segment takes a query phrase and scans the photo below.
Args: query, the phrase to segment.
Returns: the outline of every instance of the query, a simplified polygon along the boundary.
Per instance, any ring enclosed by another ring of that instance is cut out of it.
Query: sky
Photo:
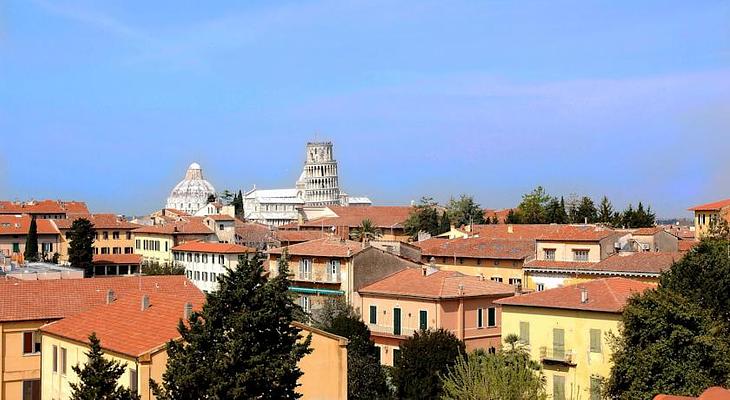
[[[302,169],[306,141],[333,140],[342,189],[353,195],[367,195],[377,204],[406,204],[427,195],[442,201],[466,192],[486,208],[514,207],[524,194],[540,184],[552,195],[608,196],[617,208],[640,201],[650,204],[660,217],[688,216],[686,207],[730,196],[730,1],[378,1],[126,1],[4,0],[0,6],[0,199],[19,200],[49,198],[85,200],[92,211],[140,215],[160,208],[191,162],[198,162],[215,189],[292,188]]]

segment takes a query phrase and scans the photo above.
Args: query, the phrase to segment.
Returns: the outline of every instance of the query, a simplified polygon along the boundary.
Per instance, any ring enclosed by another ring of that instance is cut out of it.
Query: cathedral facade
[[[209,196],[215,195],[215,190],[212,184],[204,179],[202,169],[199,164],[194,162],[190,165],[185,174],[185,178],[174,187],[169,196],[165,208],[174,209],[185,212],[192,215],[207,205]]]

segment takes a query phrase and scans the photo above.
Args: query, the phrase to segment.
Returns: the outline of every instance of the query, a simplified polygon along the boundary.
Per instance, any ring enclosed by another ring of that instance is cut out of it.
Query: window
[[[195,280],[200,280],[200,271],[195,271]]]
[[[543,283],[539,283],[537,284],[536,285],[536,291],[543,291],[544,289],[544,285]]]
[[[564,358],[565,354],[564,339],[564,330],[559,328],[553,328],[553,353],[554,357],[560,359]]]
[[[369,323],[372,324],[377,324],[377,306],[373,305],[372,304],[369,308]]]
[[[509,278],[509,284],[515,286],[515,287],[523,285],[522,284],[521,278]]]
[[[129,388],[134,394],[138,393],[138,377],[137,370],[135,369],[131,369],[131,367],[129,373],[130,379]]]
[[[53,250],[53,244],[51,243],[43,243],[41,244],[42,250],[42,252],[49,253],[51,253]]]
[[[186,275],[188,279],[192,279],[192,271],[188,270],[186,270]]]
[[[599,329],[590,329],[590,352],[595,353],[601,353],[602,351],[601,336],[601,330]]]
[[[492,281],[501,283],[503,282],[503,278],[502,277],[494,276],[489,279]]]
[[[165,252],[169,251],[168,250],[168,243],[169,242],[165,241]],[[158,247],[157,249],[159,252],[159,240],[157,243]]]
[[[112,233],[112,237],[114,240],[118,240],[120,237],[120,235],[118,231],[113,231]]]
[[[601,379],[598,377],[592,376],[590,379],[590,400],[601,400]]]
[[[309,311],[310,313],[311,304],[309,296],[301,296],[299,300],[299,304],[303,311],[308,313]]]
[[[219,230],[224,230],[224,226],[223,224],[219,224]]]
[[[398,348],[394,349],[393,350],[393,365],[395,366],[399,361],[401,357],[401,350]]]
[[[573,260],[576,261],[582,261],[580,262],[588,261],[589,250],[573,250]]]
[[[195,253],[194,258],[196,263],[200,262],[200,255],[199,253]]]
[[[419,329],[422,330],[427,330],[428,324],[428,314],[426,310],[420,310],[419,313]]]
[[[202,280],[204,281],[208,281],[208,273],[206,272],[202,272]]]
[[[41,393],[40,380],[24,380],[22,383],[22,400],[41,400]]]
[[[544,259],[547,260],[555,260],[556,250],[557,249],[544,249]]]
[[[101,254],[109,254],[109,247],[102,247],[101,250]]]
[[[31,354],[35,354],[39,353],[41,349],[40,336],[37,332],[27,331],[29,332],[23,332],[23,355]]]
[[[108,240],[109,234],[108,236],[108,231],[104,231],[102,235],[103,235],[103,240]]]
[[[487,309],[488,311],[488,317],[487,326],[490,327],[495,327],[496,325],[496,309],[495,307],[491,307]]]
[[[553,400],[565,400],[565,377],[563,376],[553,375]]]
[[[58,372],[58,349],[56,345],[52,345],[52,368],[53,372]]]
[[[125,236],[127,241],[132,239],[132,235],[131,231],[127,231]]]
[[[203,263],[207,263],[208,261],[208,256],[207,254],[203,254],[202,257],[202,261]]]
[[[186,253],[186,257],[188,262],[192,262],[192,253]]]
[[[459,264],[463,264],[464,262],[463,258],[459,257],[461,258],[458,258],[458,262]]]
[[[219,264],[224,264],[225,259],[223,255],[220,255],[218,256],[219,260]]]
[[[382,363],[381,362],[381,356],[382,348],[379,346],[375,346],[376,350],[375,353],[377,360],[378,364]]]
[[[299,265],[299,278],[303,280],[311,280],[312,278],[312,263],[311,259],[301,259]]]
[[[525,344],[529,344],[530,342],[529,322],[521,321],[520,320],[519,327],[519,339],[521,343]]]
[[[20,244],[18,243],[13,243],[12,246],[12,252],[15,253],[19,253],[20,251]]]
[[[478,308],[477,313],[477,328],[482,328],[484,327],[483,320],[483,310],[482,308]]]
[[[340,261],[341,260],[334,259],[333,260],[329,260],[327,266],[327,277],[328,281],[335,282],[339,281]]]
[[[394,308],[393,311],[393,334],[396,335],[401,335],[401,309],[399,308]]]
[[[494,265],[497,266],[501,263],[500,262],[499,260],[494,260]]]
[[[60,356],[60,360],[61,368],[60,366],[61,374],[65,375],[67,371],[67,349],[63,347],[61,347]]]
[[[112,254],[121,254],[121,248],[119,247],[116,247],[112,248]]]

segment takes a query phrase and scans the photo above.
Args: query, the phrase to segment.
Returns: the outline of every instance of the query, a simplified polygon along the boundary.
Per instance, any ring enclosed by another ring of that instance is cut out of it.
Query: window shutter
[[[564,330],[556,328],[553,331],[553,346],[554,356],[558,358],[562,358],[565,354],[564,343]]]
[[[553,375],[553,400],[565,400],[565,377],[561,376]]]
[[[492,327],[496,326],[496,308],[492,307],[491,307],[489,308],[488,309],[488,327]]]
[[[377,322],[377,306],[373,305],[371,305],[369,311],[370,309],[370,318],[369,320],[370,324],[376,324]]]
[[[528,344],[530,343],[529,336],[529,322],[521,321],[520,324],[520,339],[523,344]]]
[[[597,353],[601,353],[602,349],[601,342],[601,330],[599,329],[590,329],[590,352]]]
[[[419,326],[420,330],[426,330],[427,328],[427,311],[423,310],[419,311]]]

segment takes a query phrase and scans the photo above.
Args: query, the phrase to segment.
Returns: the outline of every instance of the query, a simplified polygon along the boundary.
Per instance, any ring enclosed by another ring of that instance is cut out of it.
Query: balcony
[[[340,284],[341,280],[339,274],[335,275],[336,274],[315,273],[309,272],[302,273],[300,272],[293,277],[292,280],[301,281],[321,283],[329,283]]]
[[[401,327],[400,331],[400,335],[394,333],[394,327],[391,325],[367,324],[369,328],[373,334],[385,334],[391,336],[411,336],[418,330],[411,328]]]
[[[567,351],[563,348],[540,347],[540,359],[542,363],[549,364],[556,364],[570,366],[576,366],[575,359],[575,354],[571,351]]]

